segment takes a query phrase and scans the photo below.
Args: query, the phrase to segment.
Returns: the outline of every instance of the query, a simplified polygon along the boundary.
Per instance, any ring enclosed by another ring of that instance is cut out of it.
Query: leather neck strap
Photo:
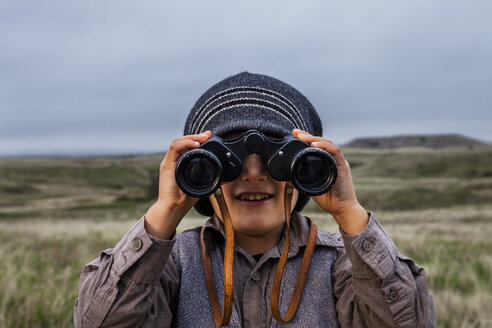
[[[221,189],[218,189],[214,195],[219,205],[221,215],[225,230],[224,273],[224,301],[223,312],[221,312],[220,305],[217,296],[211,265],[210,254],[205,251],[204,242],[204,227],[201,231],[201,248],[203,268],[209,298],[215,323],[217,327],[221,327],[225,326],[229,323],[232,311],[233,297],[233,263],[234,235],[231,218]],[[286,236],[285,245],[278,263],[274,279],[272,290],[271,306],[273,315],[276,320],[280,322],[289,322],[294,316],[297,310],[307,277],[315,245],[317,233],[317,227],[309,217],[310,229],[309,237],[296,283],[286,315],[282,319],[279,309],[279,299],[281,283],[284,270],[288,255],[290,244],[290,232],[291,202],[294,189],[286,184],[284,191],[284,204],[286,224]]]
[[[287,312],[283,318],[282,317],[279,310],[279,299],[281,283],[285,266],[288,256],[290,245],[290,229],[291,207],[291,202],[293,190],[290,186],[286,185],[284,192],[284,203],[286,223],[286,236],[284,248],[278,263],[275,275],[272,289],[271,306],[273,315],[276,320],[280,322],[289,322],[294,316],[297,310],[303,291],[304,286],[306,281],[314,249],[317,235],[317,227],[309,217],[310,227],[310,231],[308,240],[295,286]]]
[[[217,296],[211,265],[210,254],[205,251],[204,242],[204,228],[202,228],[200,242],[201,245],[202,261],[207,289],[210,302],[215,323],[217,327],[221,327],[225,326],[229,323],[232,311],[233,299],[233,261],[234,239],[234,235],[231,218],[221,189],[219,188],[214,195],[219,205],[221,215],[225,230],[224,274],[224,300],[223,313],[221,313],[220,305]]]

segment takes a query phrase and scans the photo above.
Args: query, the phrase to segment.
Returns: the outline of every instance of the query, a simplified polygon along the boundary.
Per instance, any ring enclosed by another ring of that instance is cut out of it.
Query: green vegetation
[[[72,327],[72,308],[78,293],[78,280],[82,267],[105,249],[114,246],[125,233],[146,211],[155,199],[158,167],[163,155],[96,158],[46,158],[0,159],[0,258],[2,265],[0,272],[0,327]],[[438,327],[492,327],[492,314],[489,309],[492,297],[492,147],[477,147],[472,149],[416,149],[374,150],[347,149],[343,150],[351,165],[359,199],[364,206],[375,213],[402,253],[413,258],[426,269],[438,316]],[[312,201],[304,211],[323,228],[336,232],[336,225],[330,216],[321,212]],[[202,224],[205,220],[192,211],[180,226],[181,230]]]

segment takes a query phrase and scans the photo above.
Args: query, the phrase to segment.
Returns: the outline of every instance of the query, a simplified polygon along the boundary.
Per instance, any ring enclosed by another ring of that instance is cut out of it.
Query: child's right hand
[[[145,217],[145,227],[148,233],[155,237],[163,239],[167,239],[171,238],[182,219],[198,200],[183,193],[178,186],[176,182],[174,173],[177,162],[182,155],[188,151],[196,148],[209,139],[211,135],[210,130],[197,135],[190,135],[184,136],[173,141],[160,165],[159,180],[159,194],[157,202],[150,208]]]

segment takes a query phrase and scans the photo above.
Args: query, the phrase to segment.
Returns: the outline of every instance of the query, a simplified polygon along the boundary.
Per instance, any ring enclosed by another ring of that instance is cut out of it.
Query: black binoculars
[[[321,195],[331,189],[335,183],[338,174],[336,162],[329,153],[319,148],[315,148],[291,135],[278,139],[268,137],[256,130],[250,130],[241,136],[232,140],[228,140],[213,136],[199,147],[184,154],[178,161],[175,171],[175,178],[178,185],[183,192],[193,197],[203,197],[214,193],[220,186],[222,182],[232,181],[238,178],[241,173],[243,159],[251,154],[257,154],[261,156],[264,165],[272,178],[279,181],[292,181],[295,188],[304,193],[311,196]]]

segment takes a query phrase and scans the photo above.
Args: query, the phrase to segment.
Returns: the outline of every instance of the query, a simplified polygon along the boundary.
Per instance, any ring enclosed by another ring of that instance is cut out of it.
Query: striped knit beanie
[[[282,137],[291,133],[294,128],[306,131],[313,135],[322,136],[322,123],[312,104],[299,92],[291,86],[281,81],[268,76],[244,72],[228,78],[214,85],[201,96],[195,104],[190,112],[184,127],[184,135],[198,134],[210,129],[214,135],[223,136],[231,132],[244,132],[250,129],[255,129],[268,135]],[[194,207],[200,213],[210,217],[214,212],[208,198],[201,198]],[[301,193],[294,210],[301,211],[310,199],[307,195]]]

